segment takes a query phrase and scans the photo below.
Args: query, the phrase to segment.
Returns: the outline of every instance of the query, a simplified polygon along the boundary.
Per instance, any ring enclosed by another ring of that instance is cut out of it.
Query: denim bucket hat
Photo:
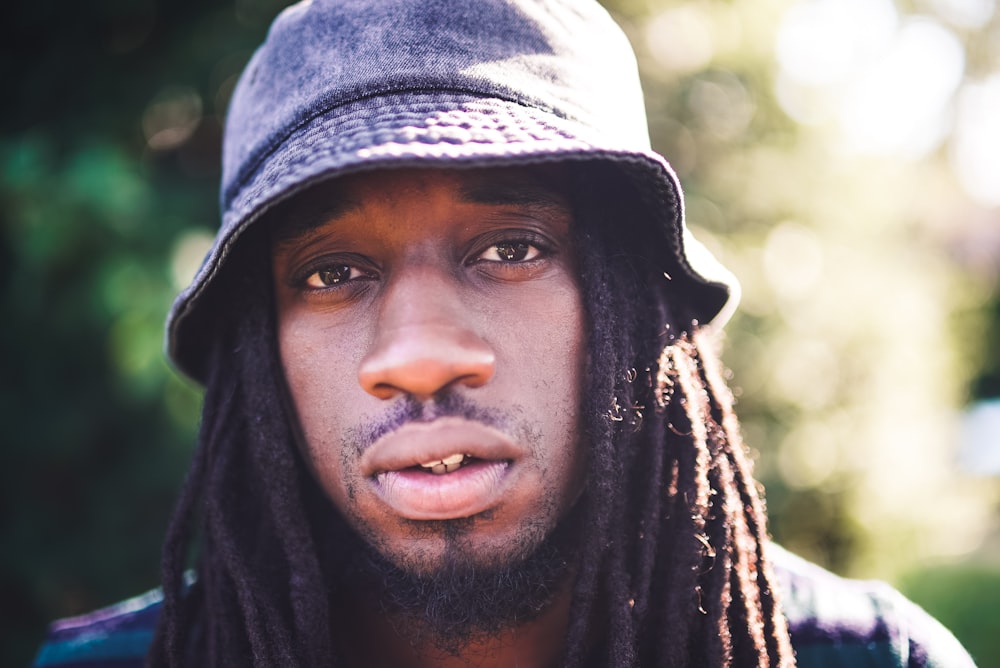
[[[663,270],[682,285],[698,322],[719,326],[731,315],[738,300],[738,282],[691,235],[684,224],[682,188],[668,163],[651,149],[635,57],[625,35],[601,6],[588,0],[305,0],[282,11],[242,74],[231,100],[225,129],[221,194],[222,221],[214,245],[190,286],[179,295],[167,318],[167,353],[182,373],[203,382],[206,356],[217,327],[207,303],[246,229],[274,205],[325,179],[364,170],[401,166],[456,167],[502,166],[574,161],[602,161],[621,169],[649,205],[651,223],[673,253],[663,259]]]

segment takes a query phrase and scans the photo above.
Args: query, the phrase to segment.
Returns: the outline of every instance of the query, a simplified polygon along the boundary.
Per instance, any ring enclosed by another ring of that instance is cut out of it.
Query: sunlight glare
[[[951,32],[930,19],[912,19],[901,28],[885,56],[867,69],[847,96],[840,114],[841,127],[849,149],[868,154],[895,154],[907,157],[918,157],[932,150],[943,140],[948,130],[948,105],[961,81],[964,70],[964,51],[960,42]]]
[[[981,28],[988,22],[995,12],[995,0],[931,0],[930,4],[938,15],[956,26],[972,29]]]
[[[951,163],[960,182],[969,195],[984,206],[1000,206],[1000,112],[1000,74],[995,74],[983,82],[966,84],[959,95],[956,127],[950,154]]]
[[[874,57],[884,50],[895,32],[899,16],[891,0],[812,0],[794,5],[786,14],[779,28],[776,45],[776,55],[782,73],[796,83],[808,86],[820,86],[837,84],[853,76]]]

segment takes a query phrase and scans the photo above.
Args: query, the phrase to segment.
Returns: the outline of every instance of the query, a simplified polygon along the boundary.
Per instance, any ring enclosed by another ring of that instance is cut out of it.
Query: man
[[[207,387],[201,439],[163,554],[163,593],[55,626],[35,665],[138,665],[146,654],[151,665],[524,666],[836,666],[969,666],[972,662],[949,633],[886,586],[842,581],[768,543],[763,511],[710,340],[735,307],[737,284],[684,229],[680,187],[665,160],[650,151],[634,59],[625,38],[599,6],[577,0],[305,1],[283,12],[243,74],[228,113],[222,192],[223,222],[215,247],[169,316],[168,349],[176,365]],[[193,544],[198,546],[192,579],[184,576]]]

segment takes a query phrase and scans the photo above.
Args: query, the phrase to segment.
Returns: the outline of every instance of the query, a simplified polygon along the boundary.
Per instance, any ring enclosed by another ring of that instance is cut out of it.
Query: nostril
[[[448,326],[422,325],[382,332],[369,354],[364,359],[359,370],[359,382],[367,392],[381,399],[389,399],[400,393],[424,397],[430,397],[454,385],[477,387],[484,385],[493,377],[495,370],[495,355],[491,347],[480,337],[465,329]]]
[[[368,391],[376,397],[380,399],[391,399],[400,391],[391,385],[384,383],[379,383],[375,385]]]

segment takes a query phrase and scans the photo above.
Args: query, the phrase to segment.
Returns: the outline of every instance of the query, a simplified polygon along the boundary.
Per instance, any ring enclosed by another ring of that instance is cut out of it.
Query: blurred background
[[[756,455],[776,540],[840,573],[889,580],[951,627],[983,666],[1000,666],[1000,15],[995,0],[606,0],[639,52],[654,146],[672,162],[686,187],[689,217],[697,233],[743,281],[743,308],[727,328],[726,353],[748,442]],[[173,296],[193,274],[216,228],[221,126],[236,77],[284,2],[261,0],[97,0],[89,2],[19,2],[5,10],[0,65],[5,102],[0,110],[0,427],[0,665],[26,665],[51,619],[93,609],[157,586],[159,543],[194,444],[200,391],[169,368],[161,352],[163,320]]]

